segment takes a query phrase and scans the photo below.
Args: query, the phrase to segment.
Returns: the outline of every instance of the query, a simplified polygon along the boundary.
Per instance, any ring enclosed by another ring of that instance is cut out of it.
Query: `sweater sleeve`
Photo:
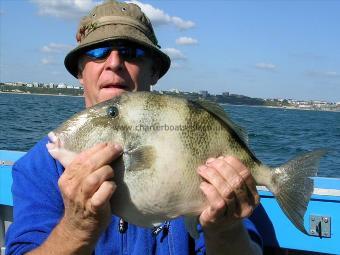
[[[252,241],[258,244],[261,249],[263,249],[263,241],[262,237],[256,227],[252,220],[248,218],[246,218],[243,220],[243,224],[249,235]],[[206,254],[206,249],[203,232],[202,228],[199,224],[198,227],[198,228],[200,235],[199,240],[198,238],[195,242],[195,254],[199,255],[203,255]]]
[[[12,186],[14,219],[6,234],[6,254],[23,254],[41,245],[52,230],[59,221],[63,214],[64,209],[62,200],[58,186],[58,180],[63,170],[62,166],[53,159],[49,154],[46,148],[47,138],[44,138],[34,146],[31,150],[15,163],[12,170],[13,182]]]

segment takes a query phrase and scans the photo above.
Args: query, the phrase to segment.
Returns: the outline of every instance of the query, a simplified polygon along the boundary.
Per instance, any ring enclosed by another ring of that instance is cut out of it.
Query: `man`
[[[110,163],[118,158],[122,153],[120,145],[99,144],[79,154],[69,166],[65,169],[49,155],[45,147],[47,140],[46,137],[27,153],[13,168],[14,221],[7,234],[7,254],[94,254],[160,254],[261,254],[261,239],[254,226],[249,220],[241,220],[251,214],[259,200],[254,181],[249,172],[238,159],[230,157],[211,158],[197,170],[204,180],[201,185],[201,190],[206,196],[209,204],[199,217],[200,237],[196,240],[192,239],[185,230],[182,217],[166,223],[155,231],[131,225],[111,214],[110,198],[117,188],[113,180],[115,172]],[[150,85],[154,84],[166,73],[170,66],[170,58],[160,50],[150,22],[136,5],[108,1],[92,10],[81,22],[76,37],[79,45],[66,56],[65,65],[71,74],[78,78],[84,89],[85,105],[89,107],[128,91],[150,90]]]

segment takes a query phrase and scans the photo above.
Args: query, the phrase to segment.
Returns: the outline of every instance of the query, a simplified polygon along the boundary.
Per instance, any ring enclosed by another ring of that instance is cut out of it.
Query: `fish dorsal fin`
[[[209,101],[207,100],[200,99],[196,100],[189,100],[194,103],[198,105],[207,111],[211,114],[216,118],[220,120],[233,130],[246,145],[248,144],[248,136],[246,130],[241,127],[232,121],[222,107],[218,104],[214,102]]]

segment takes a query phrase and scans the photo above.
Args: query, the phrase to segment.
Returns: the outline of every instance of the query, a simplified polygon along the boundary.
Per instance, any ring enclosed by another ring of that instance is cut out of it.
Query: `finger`
[[[245,182],[247,187],[247,193],[251,204],[255,206],[259,204],[260,198],[256,188],[256,184],[254,179],[250,172],[242,162],[238,159],[237,158],[228,156],[223,159],[226,162],[233,167],[234,171],[235,169]]]
[[[108,162],[110,162],[119,156],[121,152],[121,147],[118,145],[115,146],[111,144],[103,143],[102,144],[98,144],[80,154],[80,157],[78,157],[66,168],[64,172],[61,176],[58,181],[59,186],[62,191],[64,197],[71,200],[88,198],[88,196],[79,196],[79,192],[82,187],[83,189],[82,183],[87,176],[98,169],[104,165]],[[87,189],[86,192],[90,192]],[[84,157],[87,156],[87,158]]]
[[[100,148],[86,159],[83,164],[85,169],[91,172],[105,165],[110,163],[121,155],[122,151],[122,149],[120,145],[106,144],[105,146]]]
[[[216,158],[208,158],[206,162],[206,163],[210,163],[216,160]]]
[[[257,205],[259,202],[259,196],[256,187],[255,182],[249,170],[245,167],[243,163],[235,157],[229,156],[227,157],[220,157],[216,160],[208,164],[209,166],[213,167],[218,170],[225,180],[228,180],[229,183],[233,183],[235,187],[238,186],[238,183],[245,182],[247,187],[245,190],[251,205]]]
[[[206,182],[202,182],[200,186],[200,188],[205,195],[207,199],[209,205],[207,209],[203,211],[203,216],[204,220],[209,221],[214,221],[219,218],[220,218],[225,214],[226,210],[226,204],[224,200],[220,195],[219,193],[213,185]]]
[[[95,192],[90,200],[91,206],[93,210],[97,211],[105,205],[110,199],[112,195],[116,189],[116,184],[112,181],[105,181],[105,183],[104,181],[96,192]]]
[[[63,183],[65,178],[65,182],[67,183],[71,180],[73,180],[73,182],[77,187],[79,183],[82,180],[83,176],[87,174],[87,171],[84,171],[84,168],[88,169],[92,167],[85,167],[84,164],[92,155],[99,151],[100,151],[106,147],[108,145],[105,143],[100,143],[82,152],[74,158],[74,159],[65,169],[61,179],[60,178],[61,183]],[[79,174],[80,170],[82,174]]]
[[[229,164],[223,160],[223,157],[220,157],[212,161],[207,162],[208,169],[215,169],[215,175],[213,171],[209,174],[216,177],[208,180],[213,182],[218,191],[226,203],[225,217],[232,218],[240,213],[239,202],[235,192],[234,188],[229,181],[237,176],[237,174],[233,168]]]
[[[213,167],[201,166],[198,169],[198,173],[206,180],[214,186],[220,194],[222,198],[226,201],[231,198],[234,194],[232,188],[224,178],[219,172],[218,170]],[[222,167],[228,166],[227,165],[224,161],[221,161],[225,166]],[[216,162],[217,160],[213,161]]]
[[[249,190],[246,182],[241,174],[242,173],[246,174],[247,172],[250,175],[249,171],[244,166],[244,165],[234,158],[230,158],[231,161],[227,161],[229,166],[228,171],[223,173],[226,177],[229,184],[234,192],[236,198],[235,202],[236,208],[235,207],[234,217],[239,218],[243,218],[249,216],[252,212],[254,208],[254,198]]]
[[[82,162],[89,158],[91,156],[98,151],[102,149],[107,146],[107,143],[99,143],[88,149],[83,151],[77,156],[76,160],[80,162]]]
[[[89,175],[85,178],[81,185],[81,191],[83,194],[83,196],[87,198],[92,196],[95,191],[99,188],[102,183],[111,179],[114,177],[114,173],[113,169],[109,165],[105,165]]]

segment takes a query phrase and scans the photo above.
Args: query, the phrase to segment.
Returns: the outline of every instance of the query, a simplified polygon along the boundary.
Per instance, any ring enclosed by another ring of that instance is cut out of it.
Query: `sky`
[[[194,1],[184,0],[158,0],[156,1],[130,1],[139,5],[152,21],[159,43],[172,60],[170,71],[156,84],[155,90],[167,90],[174,89],[197,92],[206,90],[213,94],[220,94],[226,92],[261,98],[282,98],[302,100],[322,100],[330,102],[340,102],[340,0],[287,0],[283,1],[267,0],[226,0],[210,1],[198,0]],[[80,17],[84,16],[99,1],[91,0],[0,0],[0,82],[18,81],[25,82],[63,83],[79,86],[78,81],[66,71],[63,62],[66,53],[76,46],[75,34]]]

